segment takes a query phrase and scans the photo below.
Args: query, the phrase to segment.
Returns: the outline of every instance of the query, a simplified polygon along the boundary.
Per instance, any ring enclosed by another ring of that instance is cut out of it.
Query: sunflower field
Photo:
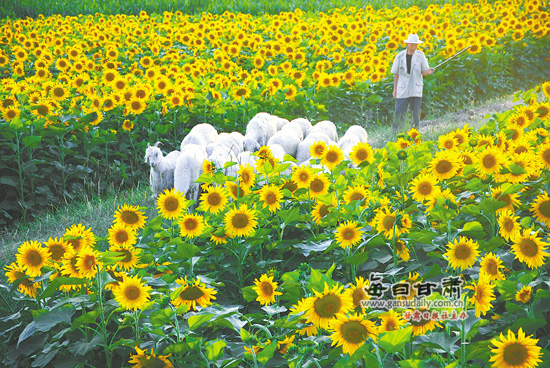
[[[258,150],[256,166],[241,165],[236,177],[227,177],[218,170],[206,171],[199,179],[205,189],[196,206],[172,189],[162,193],[155,201],[156,215],[148,219],[145,209],[127,203],[114,212],[112,226],[95,234],[84,223],[75,224],[43,243],[29,239],[17,250],[16,261],[5,267],[6,284],[0,284],[3,309],[10,309],[11,298],[26,306],[0,318],[3,365],[9,367],[282,367],[487,367],[544,367],[550,364],[548,321],[550,317],[548,259],[550,211],[550,81],[522,95],[523,103],[492,118],[476,133],[467,126],[440,137],[437,142],[424,141],[415,129],[379,150],[364,142],[356,145],[347,161],[339,147],[317,143],[311,149],[317,169],[302,164],[284,175],[291,162],[278,162],[266,146]]]
[[[388,67],[408,33],[415,32],[425,41],[422,48],[433,66],[466,46],[473,46],[464,54],[425,80],[424,110],[432,113],[448,111],[464,104],[522,88],[527,89],[550,78],[548,38],[550,34],[548,5],[536,0],[418,6],[407,8],[337,8],[325,12],[295,11],[259,16],[232,12],[187,14],[176,12],[103,15],[51,16],[0,20],[0,146],[0,226],[26,219],[62,200],[70,201],[84,193],[104,193],[107,189],[134,185],[146,177],[148,169],[141,159],[147,142],[163,141],[165,148],[176,148],[186,133],[197,123],[209,122],[221,131],[244,131],[244,124],[259,112],[264,111],[286,118],[306,117],[312,121],[331,120],[343,129],[348,125],[359,124],[366,127],[388,123],[393,114],[392,81]]]

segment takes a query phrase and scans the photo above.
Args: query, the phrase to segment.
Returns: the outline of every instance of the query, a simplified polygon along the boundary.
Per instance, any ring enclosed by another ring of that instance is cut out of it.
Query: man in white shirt
[[[393,96],[396,100],[394,120],[392,126],[392,133],[395,135],[403,128],[404,118],[409,106],[411,107],[413,119],[413,127],[418,129],[420,120],[420,111],[423,87],[423,76],[429,75],[434,73],[434,69],[429,67],[427,59],[422,51],[417,50],[418,45],[422,43],[417,34],[409,34],[408,38],[404,41],[407,45],[407,49],[402,51],[397,54],[394,60],[391,71],[394,75],[394,83]]]

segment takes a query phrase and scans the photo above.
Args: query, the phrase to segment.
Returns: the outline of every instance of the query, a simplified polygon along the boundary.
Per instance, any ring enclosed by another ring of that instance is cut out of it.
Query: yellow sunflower
[[[122,258],[116,262],[116,265],[126,271],[136,268],[139,264],[140,258],[140,254],[139,250],[134,247],[130,245],[115,245],[117,246],[112,246],[108,249],[112,252],[118,253]]]
[[[329,209],[335,207],[335,205],[330,203],[325,203],[318,201],[315,205],[311,213],[312,216],[315,222],[319,225],[322,219],[329,213]]]
[[[512,171],[506,175],[508,183],[518,183],[523,182],[528,180],[530,176],[536,173],[538,169],[538,162],[537,158],[534,153],[528,151],[513,155],[510,159],[508,168]]]
[[[249,194],[251,190],[247,187],[246,187],[241,184],[237,185],[236,183],[230,182],[226,182],[224,186],[228,189],[229,193],[233,199],[238,199],[243,197]]]
[[[137,237],[135,231],[131,228],[126,226],[122,223],[115,223],[108,231],[109,245],[113,246],[135,245],[137,241]]]
[[[412,326],[412,330],[413,336],[422,336],[438,327],[442,326],[440,324],[431,318],[431,312],[425,308],[421,308],[411,314],[414,316],[417,311],[419,312],[419,318],[412,318],[408,321]]]
[[[344,193],[343,197],[344,203],[349,204],[354,201],[363,201],[362,205],[365,206],[367,205],[368,193],[364,186],[362,185],[357,185],[359,186],[354,186],[348,187]]]
[[[238,178],[240,185],[246,188],[249,188],[254,185],[255,179],[255,174],[253,168],[248,164],[244,164],[246,165],[241,165],[237,173],[238,174]]]
[[[217,291],[202,284],[199,277],[193,282],[188,282],[187,278],[183,279],[180,278],[175,281],[181,286],[172,293],[172,303],[177,307],[186,304],[190,310],[196,310],[197,304],[203,308],[212,305],[212,300],[216,299],[215,295]]]
[[[441,135],[438,139],[438,147],[442,149],[451,150],[455,149],[457,148],[459,144],[458,139],[454,137],[454,133],[452,132],[444,135]]]
[[[540,145],[537,150],[537,156],[539,159],[539,161],[543,167],[547,169],[547,170],[550,169],[550,143],[545,143],[541,145]]]
[[[204,193],[200,197],[200,209],[204,210],[204,211],[213,213],[215,214],[223,210],[227,204],[229,200],[227,190],[223,187],[207,186]]]
[[[334,320],[330,325],[330,328],[333,332],[330,337],[332,341],[331,346],[342,346],[343,353],[351,355],[361,346],[365,343],[367,339],[372,338],[376,336],[377,330],[373,322],[365,319],[363,315],[353,314],[353,315]]]
[[[397,237],[404,233],[408,233],[412,225],[410,218],[407,214],[401,213],[397,211],[392,212],[389,208],[383,207],[378,210],[373,220],[372,225],[376,230],[378,232],[382,233],[386,238],[391,239],[394,235]]]
[[[501,169],[507,165],[507,160],[505,155],[496,147],[485,147],[482,151],[478,153],[475,161],[478,172],[485,175],[498,174],[501,170]]]
[[[164,356],[160,355],[156,355],[152,348],[150,353],[148,353],[148,350],[142,350],[137,346],[135,346],[136,354],[130,356],[128,363],[133,364],[132,368],[173,368],[172,363],[168,359],[171,354]]]
[[[240,208],[235,208],[227,212],[224,219],[225,221],[225,228],[227,233],[230,237],[234,237],[238,236],[243,237],[247,237],[253,234],[257,225],[257,222],[255,213],[252,209],[248,209],[248,205],[241,205]]]
[[[256,300],[262,305],[268,306],[274,303],[277,295],[282,295],[282,293],[276,290],[279,284],[273,281],[273,276],[269,276],[266,274],[262,274],[259,281],[257,278],[254,282],[256,285],[251,288],[256,292],[257,296]]]
[[[84,225],[80,223],[79,225],[74,224],[67,228],[63,236],[64,240],[66,240],[73,248],[76,253],[83,247],[93,247],[96,242],[95,235],[92,233],[91,228],[87,229]]]
[[[538,232],[531,233],[531,229],[525,229],[522,233],[517,235],[512,239],[513,243],[511,247],[516,259],[523,263],[527,264],[528,267],[533,268],[537,268],[543,266],[545,263],[545,258],[550,255],[545,251],[547,248],[548,244],[537,238]]]
[[[136,115],[140,114],[146,109],[147,105],[144,101],[136,97],[132,97],[126,104],[126,107],[125,114],[132,114]]]
[[[362,307],[361,302],[363,300],[369,300],[370,297],[364,289],[369,286],[369,280],[365,279],[361,276],[355,277],[355,284],[349,284],[350,287],[345,289],[344,293],[352,297],[353,301],[353,307],[356,308]]]
[[[494,362],[492,366],[499,368],[532,368],[538,366],[539,363],[542,362],[540,353],[541,347],[537,346],[538,340],[530,337],[526,337],[524,332],[520,326],[517,336],[510,330],[505,338],[501,332],[499,340],[495,338],[490,341],[496,347],[491,349],[492,355],[489,360],[490,362]]]
[[[317,174],[310,183],[309,188],[309,192],[312,198],[328,194],[330,184],[330,180],[328,178],[325,174]]]
[[[147,217],[144,215],[144,211],[137,206],[125,205],[119,206],[114,216],[116,223],[121,223],[125,225],[134,229],[137,229],[145,227]]]
[[[455,151],[451,151],[445,150],[443,151],[437,152],[433,159],[430,162],[430,167],[432,171],[433,176],[438,180],[442,180],[449,179],[455,176],[463,166],[463,162],[461,160],[459,154]]]
[[[520,206],[519,195],[516,193],[508,193],[504,194],[504,190],[499,187],[497,188],[491,188],[491,196],[496,199],[505,203],[505,206],[497,210],[497,213],[507,210],[514,212],[513,211]]]
[[[506,210],[499,212],[498,221],[499,229],[499,233],[505,240],[510,240],[520,233],[521,227],[518,222],[519,216],[514,216],[513,212],[509,210]]]
[[[530,286],[524,286],[518,291],[517,291],[515,296],[515,300],[521,302],[525,304],[529,302],[531,300],[532,292],[532,287]]]
[[[23,269],[24,269],[26,274],[31,277],[36,277],[41,275],[41,269],[48,263],[49,257],[48,253],[48,249],[42,246],[40,242],[34,241],[27,241],[18,248],[18,252],[16,255],[16,260],[18,265]]]
[[[365,142],[361,142],[354,145],[350,153],[350,159],[354,165],[359,166],[364,162],[371,163],[374,161],[374,153],[373,149],[369,143]]]
[[[550,199],[547,193],[543,192],[545,193],[540,194],[532,204],[530,209],[538,220],[543,223],[547,226],[550,224]]]
[[[343,285],[341,286],[336,285],[331,289],[328,284],[325,283],[324,291],[321,293],[315,290],[314,291],[315,295],[306,299],[301,307],[300,311],[305,311],[304,316],[306,319],[306,324],[311,323],[320,328],[328,329],[331,322],[337,319],[345,318],[346,314],[353,309],[353,300],[351,296],[342,293]]]
[[[61,271],[64,276],[72,277],[81,278],[82,276],[76,266],[78,259],[78,255],[75,251],[71,251],[73,252],[66,253],[64,259],[62,263]]]
[[[263,202],[263,206],[268,208],[270,212],[275,212],[281,208],[281,202],[283,199],[283,195],[281,190],[278,185],[273,184],[269,184],[262,187],[259,192],[260,196],[260,200]]]
[[[190,213],[182,215],[178,220],[178,222],[180,229],[180,234],[185,237],[193,238],[201,235],[206,227],[206,224],[202,215],[196,214],[188,214]]]
[[[17,280],[24,278],[17,287],[18,291],[27,296],[34,298],[37,296],[38,288],[41,288],[41,284],[33,282],[34,278],[29,277],[25,269],[14,262],[4,268],[6,272],[5,275],[10,283],[13,283]]]
[[[424,174],[418,176],[411,182],[411,186],[412,198],[419,202],[422,202],[426,200],[431,200],[436,198],[440,194],[441,190],[437,185],[437,181],[433,178],[431,174]]]
[[[66,253],[73,250],[69,243],[61,238],[52,238],[50,237],[48,241],[44,243],[44,247],[45,246],[49,253],[49,260],[53,262],[57,263],[62,261]]]
[[[471,285],[465,286],[465,289],[473,290],[473,295],[467,301],[475,306],[475,314],[478,319],[481,315],[485,316],[492,306],[491,302],[497,299],[494,294],[495,285],[491,283],[491,278],[484,273],[480,273],[477,283]]]
[[[399,329],[406,323],[404,319],[393,309],[392,309],[379,316],[381,322],[378,328],[378,333],[394,331]]]
[[[140,277],[136,275],[135,277],[124,276],[122,282],[120,282],[118,287],[113,289],[113,294],[115,299],[121,307],[127,310],[132,310],[142,309],[148,302],[150,298],[150,292],[152,288],[144,283],[142,281]]]
[[[335,145],[329,145],[323,153],[320,164],[322,165],[330,170],[334,169],[337,166],[344,160],[344,156],[343,152],[341,148]]]
[[[96,251],[89,247],[85,247],[78,252],[78,257],[75,265],[81,276],[88,279],[92,279],[97,273],[102,266],[100,259],[100,253]]]
[[[448,261],[451,268],[458,268],[462,270],[464,269],[471,268],[475,263],[479,255],[478,244],[474,240],[463,237],[458,238],[460,239],[455,239],[455,241],[447,244],[448,250],[444,255]]]
[[[295,166],[291,177],[291,181],[299,188],[309,188],[309,186],[314,177],[313,171],[310,167],[302,165],[303,166]]]
[[[277,342],[277,350],[281,355],[285,355],[288,351],[290,347],[295,345],[293,342],[295,338],[295,335],[288,337],[285,334],[285,338],[282,340]]]
[[[323,156],[327,148],[327,145],[325,141],[319,140],[311,144],[309,150],[311,157],[317,159],[321,159]]]
[[[347,221],[347,222],[340,224],[336,230],[335,239],[340,247],[345,249],[350,248],[360,242],[363,231],[359,230],[358,224],[354,221]]]
[[[178,218],[183,212],[185,208],[185,200],[182,194],[178,191],[173,188],[171,189],[167,189],[161,194],[159,196],[157,200],[157,207],[162,216],[167,219],[172,220]]]
[[[483,273],[488,276],[491,281],[498,280],[504,280],[504,275],[502,274],[500,269],[504,267],[500,258],[492,253],[488,253],[481,259],[480,264],[480,273]]]

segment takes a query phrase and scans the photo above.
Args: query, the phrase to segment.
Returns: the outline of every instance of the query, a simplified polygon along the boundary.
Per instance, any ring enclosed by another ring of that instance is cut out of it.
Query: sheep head
[[[154,167],[162,160],[163,156],[162,152],[158,146],[161,142],[156,142],[152,147],[148,142],[147,148],[145,154],[145,163],[149,162],[150,166]]]

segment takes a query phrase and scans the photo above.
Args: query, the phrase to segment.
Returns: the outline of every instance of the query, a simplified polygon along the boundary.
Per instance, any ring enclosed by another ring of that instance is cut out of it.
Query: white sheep
[[[202,123],[197,125],[193,127],[189,133],[182,141],[179,150],[183,152],[185,146],[193,144],[205,147],[205,149],[208,144],[216,142],[218,134],[215,128],[211,125],[206,123]]]
[[[206,158],[206,152],[204,146],[193,144],[187,144],[177,159],[174,174],[174,188],[182,193],[187,199],[194,200],[198,203],[200,192],[200,184],[196,183],[196,181],[203,171],[201,166]]]
[[[282,129],[285,125],[289,123],[290,122],[286,119],[272,115],[272,119],[274,120],[278,131]]]
[[[307,136],[312,127],[312,125],[310,121],[304,118],[298,118],[291,121],[290,120],[290,124],[300,127],[302,131],[304,139]]]
[[[290,161],[285,161],[284,157],[287,154],[285,150],[282,145],[276,144],[272,144],[267,146],[271,149],[271,151],[274,158],[278,159],[279,163],[280,164],[284,162],[289,162],[290,164],[289,168],[281,173],[283,175],[289,175],[292,173],[292,169],[295,164],[294,162]]]
[[[338,140],[338,136],[336,126],[332,122],[325,120],[315,124],[309,131],[308,135],[314,132],[318,131],[323,132],[328,135],[328,136],[332,141],[337,142]]]
[[[224,146],[230,149],[235,157],[240,153],[243,152],[244,137],[241,133],[237,132],[230,133],[220,133],[216,142],[214,143],[210,143],[206,148],[207,155],[211,155],[215,148],[219,146]]]
[[[296,158],[299,163],[303,163],[311,158],[310,150],[310,146],[317,141],[324,141],[327,145],[335,144],[335,142],[326,134],[322,131],[319,130],[315,131],[311,131],[308,135],[298,146],[297,151]]]
[[[297,136],[289,131],[284,131],[284,130],[277,133],[270,138],[267,143],[267,146],[279,145],[283,148],[285,153],[295,158],[296,156],[298,146],[302,140]]]
[[[165,157],[158,146],[160,142],[156,142],[152,147],[148,142],[145,154],[145,162],[150,164],[150,173],[149,180],[153,198],[156,198],[160,193],[166,189],[174,188],[174,172],[177,159],[180,155],[180,151],[172,151]]]
[[[237,161],[239,166],[245,165],[247,164],[251,166],[251,167],[255,167],[256,163],[256,161],[259,159],[255,156],[251,154],[253,153],[249,151],[242,151],[237,157]]]
[[[235,176],[238,170],[237,165],[234,165],[224,169],[225,164],[229,162],[238,162],[238,158],[234,154],[231,148],[223,145],[216,145],[211,153],[208,155],[207,159],[215,165],[216,169],[221,169],[224,174],[228,176]]]
[[[359,143],[367,142],[368,135],[365,129],[358,125],[354,125],[349,127],[342,138],[339,140],[338,145],[342,150],[344,154],[345,159],[349,159],[349,156],[354,146]]]
[[[245,141],[245,145],[244,149],[252,152],[256,151],[253,148],[257,142],[258,148],[267,144],[267,142],[278,130],[277,120],[270,114],[263,112],[255,115],[249,122],[246,128]]]
[[[287,133],[285,134],[293,135],[297,137],[302,141],[303,140],[305,136],[302,129],[300,125],[296,124],[293,124],[292,122],[285,125],[281,128],[278,133],[283,132]]]

